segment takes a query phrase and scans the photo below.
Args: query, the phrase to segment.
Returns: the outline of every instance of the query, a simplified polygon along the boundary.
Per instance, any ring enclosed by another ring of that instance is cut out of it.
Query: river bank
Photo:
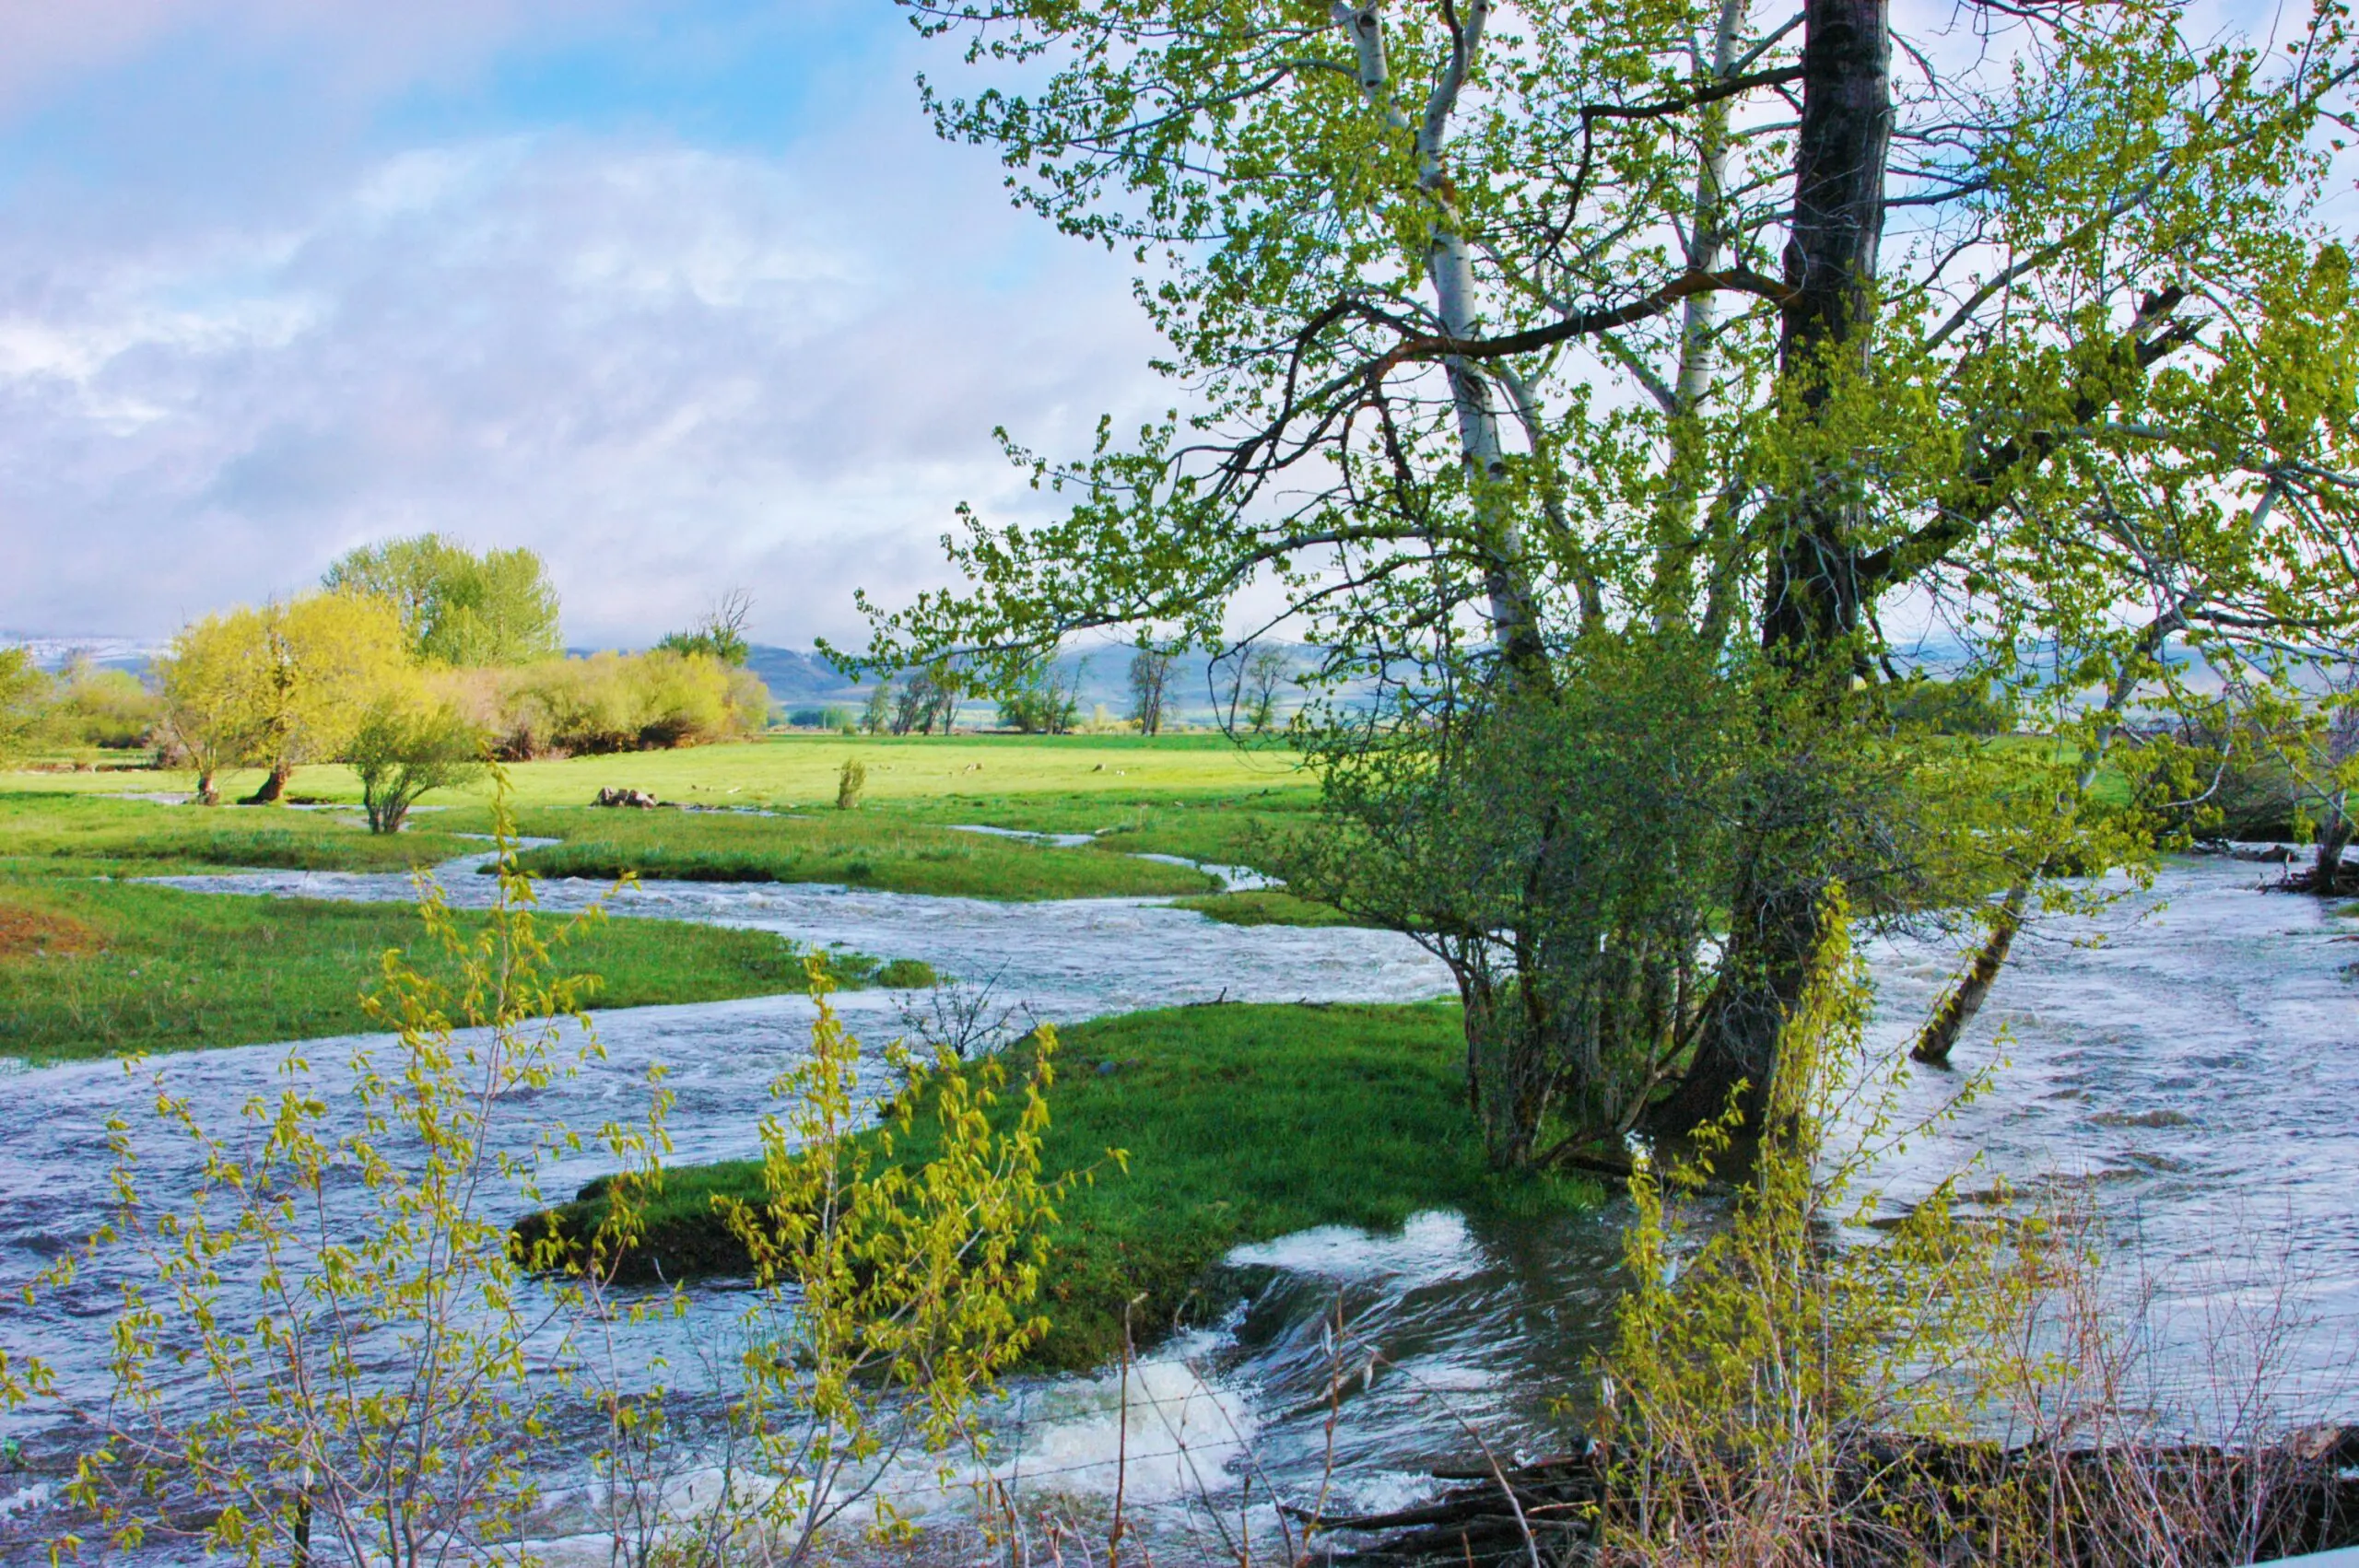
[[[1222,1004],[1134,1013],[1077,1025],[1061,1036],[1043,1161],[1047,1173],[1088,1172],[1059,1205],[1039,1302],[1050,1329],[1026,1363],[1037,1371],[1091,1372],[1117,1359],[1127,1343],[1148,1349],[1185,1328],[1221,1322],[1250,1294],[1247,1281],[1215,1267],[1235,1250],[1324,1226],[1397,1234],[1416,1214],[1444,1210],[1479,1219],[1535,1218],[1595,1209],[1603,1195],[1589,1183],[1490,1172],[1466,1105],[1461,1071],[1464,1047],[1458,1007],[1432,1003],[1404,1006]],[[768,1199],[759,1162],[739,1161],[671,1171],[643,1213],[644,1233],[620,1261],[619,1278],[631,1282],[743,1277],[752,1272],[745,1245],[722,1216],[725,1199],[759,1207]],[[600,1183],[574,1201],[519,1222],[519,1239],[593,1235],[607,1211]],[[912,1130],[897,1136],[896,1158],[915,1164],[936,1147],[921,1112]],[[1014,1078],[1031,1071],[1027,1043],[1006,1051]]]

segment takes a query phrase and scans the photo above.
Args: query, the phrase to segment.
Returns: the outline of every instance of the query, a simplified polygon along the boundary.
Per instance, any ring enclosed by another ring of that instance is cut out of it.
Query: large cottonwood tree
[[[1476,658],[1494,690],[1546,687],[1583,636],[1675,633],[1775,670],[1789,700],[1836,723],[1930,626],[2097,743],[2187,648],[2260,682],[2349,636],[2359,604],[2359,315],[2334,206],[2355,53],[2339,0],[2277,14],[2265,35],[2201,41],[2172,0],[1988,0],[1919,11],[1858,0],[901,0],[921,29],[961,40],[980,89],[926,88],[941,133],[1000,149],[1013,196],[1071,233],[1131,253],[1186,410],[1071,464],[1035,462],[1073,508],[1038,528],[969,520],[947,546],[971,584],[876,616],[880,659],[1023,659],[1079,627],[1143,625],[1219,643],[1237,599],[1277,608],[1357,671]],[[1810,966],[1826,865],[1741,843],[1721,972],[1674,1120],[1712,1114],[1740,1079],[1766,1090],[1780,1026]]]
[[[517,665],[559,657],[564,651],[559,626],[559,599],[539,555],[522,546],[478,553],[440,534],[428,533],[357,548],[340,556],[322,578],[327,590],[381,597],[395,605],[414,656],[426,663],[454,666]]]

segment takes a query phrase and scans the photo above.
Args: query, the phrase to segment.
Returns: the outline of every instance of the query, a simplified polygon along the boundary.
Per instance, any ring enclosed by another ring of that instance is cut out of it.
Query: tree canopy
[[[204,617],[181,630],[161,667],[167,733],[199,777],[198,797],[211,804],[218,772],[249,764],[269,769],[257,801],[276,801],[296,766],[334,758],[346,746],[373,702],[414,678],[401,625],[392,603],[370,593],[330,592]]]
[[[925,86],[939,132],[999,149],[1014,197],[1071,234],[1128,252],[1182,397],[1172,415],[1068,462],[1010,450],[1071,510],[1039,526],[967,518],[946,546],[969,584],[873,614],[875,660],[1015,666],[1074,629],[1131,625],[1221,648],[1242,596],[1330,651],[1329,675],[1376,675],[1403,733],[1552,694],[1613,638],[1699,652],[1745,689],[1756,729],[1803,773],[1752,770],[1747,823],[1728,848],[1720,965],[1683,1094],[1684,1120],[1715,1115],[1740,1081],[1766,1094],[1778,1034],[1822,946],[1825,892],[1881,834],[1845,827],[1814,725],[1861,741],[1924,644],[2093,756],[2125,713],[2198,669],[2283,689],[2302,661],[2348,643],[2359,608],[2359,338],[2348,245],[2323,209],[2359,66],[2344,6],[2323,0],[2264,37],[2200,36],[2176,0],[1968,4],[1899,33],[1888,0],[902,0],[920,30],[963,42],[974,89]],[[2025,877],[2056,863],[2054,844],[2020,847]],[[1772,802],[1820,799],[1814,825]]]
[[[562,653],[557,597],[538,555],[523,547],[476,553],[438,533],[428,533],[352,550],[333,564],[322,581],[328,590],[372,594],[393,603],[414,656],[425,662],[452,666],[514,665]]]
[[[1130,249],[1192,408],[1073,465],[1033,460],[1076,504],[1047,527],[971,525],[952,549],[976,591],[929,596],[881,623],[897,652],[1028,647],[1077,625],[1170,622],[1217,640],[1221,612],[1249,582],[1274,582],[1328,647],[1356,659],[1462,632],[1461,607],[1495,642],[1634,617],[1734,637],[1818,610],[1870,638],[1888,608],[1937,609],[1989,653],[2039,640],[2107,663],[2131,654],[2147,611],[2211,643],[2313,616],[2348,579],[2358,450],[2349,252],[2316,213],[2353,68],[2342,7],[2322,5],[2283,46],[2191,41],[2168,0],[1969,9],[1948,33],[1893,41],[1883,4],[1606,3],[1309,6],[1275,0],[906,0],[922,28],[967,38],[969,61],[1034,84],[927,99],[943,134],[1000,147],[1016,196],[1074,234]]]
[[[29,649],[22,647],[0,648],[0,759],[11,756],[33,727],[39,716],[38,703],[50,683],[35,664]]]

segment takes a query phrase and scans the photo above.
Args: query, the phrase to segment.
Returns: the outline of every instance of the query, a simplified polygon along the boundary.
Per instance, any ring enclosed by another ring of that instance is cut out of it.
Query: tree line
[[[299,766],[347,762],[359,777],[371,828],[396,831],[421,793],[465,780],[486,760],[677,746],[756,732],[768,719],[769,692],[745,666],[750,598],[740,591],[722,599],[702,623],[643,653],[566,657],[559,631],[559,599],[540,557],[524,548],[479,552],[428,533],[356,549],[335,561],[311,593],[206,614],[182,626],[157,665],[153,691],[130,673],[75,664],[54,679],[35,669],[24,649],[0,650],[0,746],[39,742],[155,747],[160,761],[194,773],[199,803],[218,804],[221,776],[249,766],[264,772],[249,804],[280,802]]]
[[[994,701],[999,728],[1023,734],[1064,735],[1085,728],[1080,697],[1090,662],[1086,657],[1061,670],[1060,649],[1053,646],[1002,673],[969,669],[962,659],[947,659],[898,673],[882,673],[849,729],[873,734],[950,733],[961,703],[967,696],[984,696]],[[1233,735],[1266,736],[1277,729],[1285,687],[1297,679],[1297,661],[1283,649],[1265,647],[1238,647],[1206,671],[1207,694],[1220,729]],[[1180,649],[1147,639],[1133,647],[1124,669],[1127,701],[1119,719],[1099,703],[1086,727],[1099,731],[1120,724],[1151,738],[1174,721],[1179,707],[1171,678]]]

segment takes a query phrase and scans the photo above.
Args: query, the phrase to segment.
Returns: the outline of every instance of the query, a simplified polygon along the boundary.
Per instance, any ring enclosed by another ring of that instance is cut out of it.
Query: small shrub
[[[1028,1073],[1016,1082],[998,1059],[970,1067],[942,1052],[926,1060],[895,1049],[873,1057],[845,1032],[827,999],[832,985],[819,962],[805,970],[817,1013],[808,1059],[778,1079],[779,1111],[762,1119],[761,1196],[753,1201],[716,1193],[713,1206],[754,1263],[757,1305],[745,1317],[749,1343],[792,1327],[773,1352],[744,1358],[744,1387],[731,1418],[754,1469],[780,1479],[761,1491],[758,1515],[737,1513],[706,1539],[727,1543],[738,1520],[758,1527],[760,1539],[795,1543],[763,1561],[805,1562],[826,1524],[856,1507],[873,1513],[875,1539],[907,1540],[910,1527],[875,1484],[891,1465],[918,1457],[942,1466],[970,1443],[976,1410],[998,1392],[999,1379],[1047,1330],[1036,1302],[1047,1255],[1046,1229],[1074,1181],[1042,1175],[1056,1036],[1045,1024],[1032,1036]],[[901,1089],[884,1108],[884,1136],[868,1134],[869,1096],[881,1079],[899,1079]],[[718,1550],[695,1562],[730,1561]]]
[[[1848,948],[1846,907],[1830,894],[1824,928],[1836,934],[1786,1028],[1750,1169],[1727,1204],[1705,1200],[1710,1158],[1731,1152],[1734,1116],[1699,1129],[1687,1163],[1636,1164],[1615,1339],[1598,1366],[1603,1491],[1586,1562],[1606,1568],[1819,1568],[1826,1563],[2181,1568],[2265,1561],[2336,1543],[2350,1526],[2327,1512],[2340,1491],[2333,1444],[2282,1420],[2291,1324],[2284,1298],[2259,1300],[2250,1316],[2219,1318],[2202,1350],[2214,1411],[2177,1410],[2147,1359],[2157,1340],[2151,1284],[2130,1298],[2105,1281],[2095,1212],[2063,1188],[2017,1195],[2002,1181],[1969,1200],[1954,1175],[1887,1221],[1868,1181],[1884,1153],[1925,1130],[1902,1114],[1903,1070],[1864,1042],[1868,973]],[[1987,1072],[1933,1117],[1943,1121],[1989,1082]],[[1883,1233],[1874,1242],[1837,1237],[1865,1221]]]
[[[835,804],[838,810],[851,810],[859,805],[866,782],[866,770],[863,762],[856,757],[847,759],[840,769]]]
[[[1857,1517],[1850,1482],[1861,1447],[1877,1440],[1954,1440],[1967,1434],[1989,1356],[2021,1314],[2026,1274],[2011,1274],[2005,1237],[1958,1224],[1954,1182],[1935,1188],[1881,1246],[1826,1246],[1831,1227],[1873,1208],[1856,1187],[1866,1163],[1859,1153],[1825,1148],[1827,1128],[1847,1094],[1874,1094],[1871,1139],[1889,1135],[1887,1085],[1872,1083],[1861,1041],[1866,977],[1847,946],[1848,909],[1831,896],[1823,928],[1835,934],[1784,1036],[1750,1172],[1725,1223],[1699,1238],[1675,1218],[1679,1200],[1701,1194],[1713,1157],[1729,1152],[1739,1113],[1700,1130],[1696,1161],[1661,1173],[1641,1159],[1629,1185],[1637,1219],[1625,1236],[1625,1265],[1635,1286],[1617,1306],[1617,1335],[1602,1363],[1601,1436],[1622,1459],[1602,1527],[1605,1562],[1799,1566],[1810,1547],[1856,1527],[1913,1530],[1922,1522],[1895,1507],[1872,1522]]]
[[[46,678],[32,662],[29,651],[21,648],[0,649],[0,758],[10,756],[36,722],[40,700],[47,685]]]
[[[422,708],[390,697],[374,705],[362,721],[346,755],[362,787],[364,809],[372,834],[398,833],[416,802],[428,792],[470,783],[482,773],[485,746],[482,737],[463,715],[448,705]]]

